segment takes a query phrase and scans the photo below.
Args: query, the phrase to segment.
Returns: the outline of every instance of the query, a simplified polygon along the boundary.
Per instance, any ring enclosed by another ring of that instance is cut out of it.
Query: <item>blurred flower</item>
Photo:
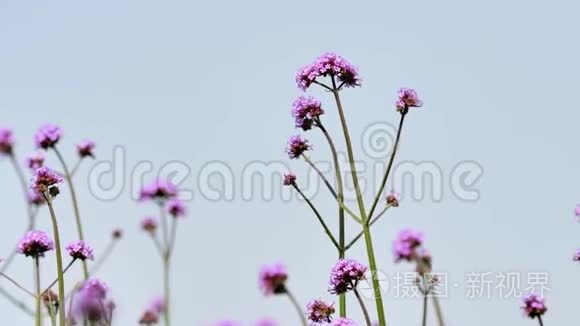
[[[223,321],[219,321],[211,325],[214,326],[242,326],[242,324],[236,321],[230,320],[221,320]]]
[[[397,111],[403,111],[411,107],[421,107],[423,103],[419,98],[415,90],[408,88],[401,88],[398,92],[398,99],[396,105]]]
[[[122,233],[123,234],[121,229],[114,229],[112,233],[112,237],[115,239],[120,239],[122,237]]]
[[[526,294],[522,299],[522,308],[524,315],[532,319],[544,315],[547,310],[544,299],[534,293]]]
[[[41,148],[46,149],[53,147],[60,139],[62,135],[62,131],[60,127],[52,124],[46,124],[38,129],[38,130],[34,137],[37,148]]]
[[[327,303],[319,299],[317,299],[312,301],[307,304],[307,315],[309,320],[315,323],[327,323],[331,322],[332,315],[335,311],[334,304],[332,303]]]
[[[26,160],[26,164],[30,169],[35,170],[36,170],[43,166],[45,158],[43,153],[41,152],[36,152],[28,157]]]
[[[292,137],[291,137],[288,142],[287,148],[286,150],[290,159],[294,159],[299,158],[302,153],[310,149],[312,147],[308,144],[308,140],[304,139],[301,136],[297,135]]]
[[[145,310],[141,317],[140,316],[139,323],[141,325],[150,325],[157,324],[159,320],[159,316],[156,312],[149,310]]]
[[[275,294],[281,294],[286,293],[285,283],[288,277],[287,269],[285,265],[281,264],[274,264],[272,265],[266,265],[262,267],[259,273],[259,285],[265,295],[267,296]]]
[[[274,320],[270,318],[263,318],[256,321],[255,326],[278,326],[278,323]]]
[[[41,231],[28,231],[20,241],[18,245],[18,252],[25,255],[27,257],[29,256],[35,258],[39,257],[43,257],[45,252],[49,251],[54,249],[54,243],[48,236],[45,232]]]
[[[186,214],[186,207],[184,203],[180,200],[176,198],[171,198],[166,204],[166,209],[169,214],[174,217],[184,217]]]
[[[573,261],[580,262],[580,249],[577,249],[573,257]]]
[[[34,175],[32,179],[30,188],[36,191],[37,193],[42,194],[54,187],[58,184],[62,182],[62,178],[56,173],[46,167],[41,167],[35,171]]]
[[[40,195],[37,191],[30,189],[28,192],[28,203],[32,205],[39,206],[45,203],[45,201],[41,194]]]
[[[88,259],[89,260],[94,260],[93,249],[83,241],[81,240],[76,240],[78,241],[74,241],[66,246],[66,250],[68,251],[69,255],[75,259],[78,259],[83,261]]]
[[[314,123],[314,119],[325,113],[321,106],[321,102],[317,100],[312,97],[308,97],[300,96],[293,103],[293,107],[292,114],[295,119],[295,126],[301,128],[305,131],[310,130]]]
[[[398,207],[399,205],[400,198],[400,194],[396,192],[393,190],[391,190],[386,199],[388,205],[389,205],[393,207]]]
[[[57,310],[59,305],[58,298],[58,294],[52,290],[48,290],[42,294],[42,300],[46,308],[50,311],[55,311]]]
[[[141,225],[142,229],[145,231],[150,232],[152,233],[156,231],[157,227],[157,223],[154,217],[146,217],[142,220]]]
[[[357,323],[350,319],[346,318],[341,318],[337,319],[329,325],[332,326],[358,326]]]
[[[358,282],[365,279],[365,273],[367,272],[368,268],[360,263],[352,259],[341,259],[336,263],[331,272],[330,285],[330,292],[336,294],[342,294],[354,289],[357,286]]]
[[[580,218],[580,204],[578,204],[575,208],[575,216],[579,218]]]
[[[295,175],[291,173],[286,173],[285,175],[284,173],[283,185],[287,186],[294,185],[295,185],[296,179],[296,175]]]
[[[148,309],[160,314],[164,313],[166,307],[164,298],[161,296],[156,296],[158,297],[154,297],[150,303]]]
[[[423,243],[423,233],[410,229],[406,229],[399,232],[397,238],[393,244],[393,252],[396,262],[403,260],[411,261],[414,258],[415,250],[418,247]]]
[[[331,53],[326,53],[319,57],[311,64],[300,69],[296,76],[297,87],[304,91],[319,77],[334,76],[338,81],[338,82],[347,87],[351,87],[360,86],[360,80],[357,69],[346,60],[337,54]]]
[[[149,200],[163,200],[171,198],[177,196],[177,188],[171,181],[160,179],[158,179],[150,184],[144,186],[141,191],[140,196],[140,200],[144,201]]]
[[[12,130],[5,128],[0,128],[0,154],[11,155],[12,155],[14,143],[14,139]]]
[[[94,159],[94,153],[93,153],[95,146],[95,142],[90,140],[84,140],[76,145],[78,155],[82,158],[89,157],[93,157]]]
[[[72,309],[72,313],[75,319],[82,320],[86,319],[92,322],[96,322],[104,320],[111,314],[114,307],[113,302],[107,299],[108,289],[105,283],[98,279],[93,278],[84,282],[83,284],[73,296]]]

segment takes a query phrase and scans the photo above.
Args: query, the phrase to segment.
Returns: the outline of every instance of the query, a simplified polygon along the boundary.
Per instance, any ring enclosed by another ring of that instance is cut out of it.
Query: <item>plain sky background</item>
[[[286,161],[284,148],[287,137],[296,133],[289,113],[292,101],[299,93],[293,80],[297,69],[325,51],[336,51],[359,67],[364,87],[345,91],[343,96],[357,155],[364,161],[375,162],[362,154],[359,136],[370,123],[398,121],[392,106],[399,86],[415,87],[424,99],[424,107],[409,114],[399,160],[436,162],[447,178],[454,165],[466,159],[478,162],[486,171],[476,185],[481,197],[476,203],[457,200],[445,183],[442,201],[407,199],[376,226],[374,240],[380,268],[390,276],[411,270],[410,264],[393,264],[390,245],[399,229],[411,227],[424,231],[438,270],[447,272],[458,285],[442,303],[449,326],[530,325],[537,323],[521,317],[519,298],[466,298],[468,272],[548,272],[550,277],[546,325],[571,325],[578,314],[574,307],[579,292],[578,267],[571,260],[580,232],[573,216],[580,182],[576,98],[580,65],[578,4],[573,1],[385,1],[378,2],[326,1],[41,1],[5,1],[0,1],[0,126],[14,128],[18,144],[16,150],[21,159],[33,151],[32,136],[38,126],[49,121],[61,125],[66,133],[59,147],[73,163],[75,142],[87,137],[96,140],[98,160],[110,160],[116,144],[125,147],[128,171],[141,161],[151,161],[157,169],[169,161],[182,161],[193,170],[182,186],[194,191],[189,217],[180,224],[173,273],[174,325],[201,325],[225,317],[250,322],[261,316],[272,316],[287,326],[297,325],[297,318],[285,298],[263,298],[256,287],[256,272],[261,264],[283,260],[290,268],[289,285],[302,302],[318,297],[333,299],[326,291],[329,271],[336,255],[307,206],[300,201],[264,200],[258,195],[243,201],[240,188],[243,167],[254,161]],[[152,205],[134,203],[127,186],[117,200],[101,201],[90,194],[86,181],[91,164],[83,165],[76,180],[88,238],[98,254],[106,245],[111,230],[119,225],[126,235],[98,276],[107,281],[118,304],[117,325],[134,325],[148,299],[161,291],[160,263],[148,238],[139,229],[140,218],[156,212]],[[6,256],[25,228],[24,208],[19,186],[8,160],[0,160],[1,256]],[[225,162],[234,171],[234,200],[207,201],[200,194],[196,175],[205,163],[216,160]],[[385,303],[391,325],[419,325],[419,300],[396,299],[390,290]],[[57,201],[65,242],[75,239],[67,189]],[[34,322],[0,297],[2,325],[27,325]],[[324,118],[338,143],[343,144],[335,109],[328,94],[315,89],[327,109]],[[19,257],[8,272],[31,287],[32,262]],[[332,199],[325,192],[314,198],[334,227],[336,213]],[[326,144],[318,132],[308,134],[315,147],[313,159],[328,159]],[[45,283],[52,279],[53,253],[46,258]],[[306,171],[303,162],[291,162],[290,167],[304,178]],[[366,262],[363,246],[356,246],[349,254]],[[39,227],[49,231],[49,217],[43,209]],[[114,181],[129,183],[129,174]],[[356,234],[355,224],[349,224],[349,234]],[[13,289],[4,279],[0,285]],[[51,155],[47,164],[56,165]]]

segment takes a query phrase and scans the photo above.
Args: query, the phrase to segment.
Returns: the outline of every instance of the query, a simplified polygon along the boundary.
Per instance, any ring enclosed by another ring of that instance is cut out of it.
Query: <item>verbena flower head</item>
[[[393,207],[398,207],[400,202],[400,194],[396,192],[393,190],[391,190],[387,196],[386,200],[388,205],[392,206]]]
[[[166,204],[166,211],[173,217],[184,217],[186,214],[186,207],[183,201],[180,200],[176,198],[171,198]]]
[[[358,324],[352,320],[348,318],[341,318],[337,319],[329,325],[332,326],[358,326]]]
[[[157,222],[155,218],[151,217],[146,217],[142,220],[141,225],[142,229],[145,231],[150,232],[152,233],[156,231],[157,227]]]
[[[43,257],[45,252],[49,251],[54,249],[54,243],[48,236],[45,232],[41,231],[28,231],[20,241],[18,245],[18,252],[26,256],[35,258],[39,257]]]
[[[53,171],[46,167],[41,167],[35,171],[34,175],[31,182],[30,188],[40,194],[47,192],[51,188],[62,182],[62,177]]]
[[[304,139],[299,135],[295,135],[297,136],[293,136],[289,139],[286,151],[290,159],[295,159],[300,157],[300,155],[311,148],[309,144],[308,140]]]
[[[334,76],[339,84],[348,87],[360,86],[361,81],[359,77],[357,68],[355,67],[342,57],[333,53],[326,53],[319,57],[311,64],[300,69],[296,76],[296,81],[298,88],[304,91],[319,77]]]
[[[540,316],[544,315],[547,309],[544,298],[534,293],[526,294],[522,299],[522,308],[524,315],[532,319]]]
[[[44,292],[41,297],[44,305],[49,311],[55,311],[58,309],[59,303],[58,298],[58,294],[51,290],[47,290],[49,291]]]
[[[42,195],[40,194],[36,191],[32,189],[31,188],[28,192],[27,197],[28,195],[28,203],[32,205],[39,206],[45,203],[46,202]]]
[[[46,124],[38,129],[38,130],[34,137],[37,148],[41,148],[46,149],[53,147],[57,144],[60,139],[62,135],[62,131],[60,127],[52,124]]]
[[[140,194],[140,198],[142,201],[153,200],[164,200],[175,197],[177,194],[177,187],[169,180],[158,179],[153,182],[143,187]]]
[[[578,262],[580,262],[580,249],[577,249],[573,257],[573,261]]]
[[[408,88],[401,88],[398,92],[398,99],[396,105],[397,111],[405,111],[411,107],[421,107],[423,103],[419,98],[415,90]]]
[[[314,123],[316,118],[325,113],[321,106],[321,102],[317,100],[312,97],[308,97],[300,96],[293,103],[293,107],[292,114],[295,120],[295,127],[301,128],[305,131],[310,130]]]
[[[285,265],[279,263],[271,265],[266,265],[262,267],[259,273],[259,285],[265,296],[276,294],[281,294],[286,293],[285,283],[288,277],[287,269]]]
[[[336,294],[342,294],[354,289],[357,286],[358,282],[365,279],[365,273],[367,272],[368,268],[360,263],[352,259],[340,259],[331,270],[330,285],[330,292]]]
[[[312,301],[307,304],[307,316],[310,321],[314,323],[329,323],[332,319],[332,315],[335,311],[334,304],[332,303],[327,303],[319,299],[317,299]]]
[[[45,158],[43,153],[41,152],[36,152],[28,157],[26,160],[26,164],[30,169],[35,170],[36,170],[43,166]]]
[[[14,139],[12,130],[5,128],[0,128],[0,154],[11,155],[13,154]]]
[[[288,186],[295,185],[296,181],[296,175],[295,175],[291,173],[286,173],[285,175],[284,173],[283,185]]]
[[[90,140],[84,140],[76,145],[78,155],[82,158],[89,157],[94,157],[94,154],[95,142]]]
[[[159,314],[161,314],[165,312],[166,306],[164,298],[161,296],[155,296],[151,301],[148,307],[148,309],[154,311]]]
[[[142,325],[150,325],[157,324],[159,320],[159,316],[156,312],[149,310],[145,310],[139,320],[139,324]]]
[[[409,261],[413,259],[416,252],[415,249],[422,245],[424,237],[422,233],[411,229],[407,229],[399,232],[397,238],[393,244],[393,252],[396,262],[403,260]]]
[[[264,318],[257,320],[254,325],[257,326],[278,326],[278,323],[274,320],[270,318]]]
[[[78,240],[71,243],[66,246],[66,249],[71,257],[75,259],[78,259],[83,261],[88,259],[89,260],[94,260],[94,258],[93,249],[83,241],[82,240]]]
[[[80,320],[87,319],[94,322],[104,320],[109,315],[110,315],[114,306],[111,301],[107,299],[108,293],[108,288],[105,283],[98,279],[93,278],[84,282],[83,284],[75,294],[73,298],[72,309],[72,313],[75,319]]]

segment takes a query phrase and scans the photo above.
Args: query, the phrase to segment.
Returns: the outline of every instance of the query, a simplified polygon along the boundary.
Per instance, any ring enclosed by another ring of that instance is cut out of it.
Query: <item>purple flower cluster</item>
[[[267,265],[262,267],[259,273],[259,286],[265,295],[267,296],[275,294],[282,294],[286,292],[285,283],[288,277],[287,269],[285,265],[277,263],[279,264]]]
[[[319,299],[317,299],[312,301],[307,304],[307,316],[309,320],[315,323],[329,323],[332,319],[332,315],[335,311],[334,304],[332,303],[327,303]]]
[[[358,324],[352,320],[348,318],[341,318],[337,319],[329,325],[332,326],[358,326]]]
[[[38,129],[38,130],[34,137],[35,141],[36,147],[46,149],[53,147],[57,144],[60,139],[62,135],[62,131],[60,127],[52,124],[46,124]]]
[[[146,217],[142,220],[141,225],[142,229],[147,232],[151,232],[152,233],[156,231],[157,227],[157,222],[155,218],[151,217]]]
[[[78,240],[71,243],[66,246],[66,249],[71,257],[75,259],[78,259],[83,261],[88,259],[89,260],[94,260],[94,258],[93,249],[83,241],[82,240]]]
[[[14,139],[12,130],[5,128],[0,128],[0,154],[11,155],[12,155],[13,148],[14,144]]]
[[[298,88],[304,91],[319,77],[325,77],[330,76],[337,79],[340,84],[347,87],[351,87],[360,86],[361,81],[358,75],[358,70],[344,58],[334,53],[326,53],[319,57],[311,64],[300,69],[296,76],[296,81]]]
[[[150,325],[151,324],[155,324],[158,322],[159,318],[165,311],[166,307],[164,299],[161,297],[155,297],[150,303],[145,310],[142,315],[139,321],[140,324]]]
[[[393,244],[393,252],[396,262],[403,260],[409,261],[415,258],[416,250],[418,247],[422,245],[424,237],[422,233],[411,229],[407,229],[399,232],[397,238]]]
[[[386,198],[386,200],[387,204],[393,207],[398,207],[400,202],[400,194],[392,190],[393,191],[390,191]]]
[[[184,217],[186,214],[186,207],[184,203],[180,200],[176,198],[171,198],[166,204],[166,211],[173,217]]]
[[[297,136],[293,136],[289,139],[286,151],[290,159],[295,159],[300,157],[300,155],[311,148],[309,144],[308,140],[304,139],[299,135],[295,135]]]
[[[580,249],[576,249],[576,251],[573,257],[573,261],[578,262],[580,262]]]
[[[108,293],[108,288],[105,283],[98,279],[93,278],[84,282],[73,298],[72,309],[72,314],[76,320],[82,320],[86,319],[92,322],[96,322],[108,320],[114,308],[113,302],[107,299]]]
[[[171,181],[160,179],[158,179],[153,182],[143,187],[140,193],[140,200],[144,201],[151,200],[163,200],[175,197],[177,194],[177,188]]]
[[[90,140],[84,140],[76,145],[78,155],[82,158],[89,157],[93,157],[94,159],[94,154],[95,142]]]
[[[402,112],[406,111],[409,107],[421,107],[423,103],[419,98],[415,90],[408,88],[401,88],[398,92],[398,100],[396,101],[396,105],[397,111],[402,111]]]
[[[341,259],[336,263],[331,272],[330,283],[330,292],[336,294],[342,294],[354,289],[357,286],[358,282],[365,279],[365,274],[369,268],[354,260],[350,259]]]
[[[283,185],[288,186],[295,185],[296,181],[296,175],[295,175],[291,173],[286,173],[285,175],[284,173],[283,184]]]
[[[30,188],[40,194],[43,194],[51,188],[62,182],[62,177],[53,171],[46,167],[41,167],[35,171],[33,178],[32,177]]]
[[[325,113],[321,106],[321,102],[317,100],[312,97],[308,97],[300,96],[293,102],[293,106],[292,115],[295,120],[295,125],[297,128],[301,128],[305,131],[310,130],[314,124],[316,118]]]
[[[41,231],[28,231],[20,241],[18,245],[18,252],[26,256],[35,258],[39,257],[43,257],[45,252],[49,251],[54,249],[54,243],[48,236],[45,232]]]
[[[531,293],[524,296],[522,300],[522,308],[524,315],[532,319],[543,315],[547,311],[547,307],[546,307],[544,298],[539,296],[534,293]]]
[[[43,153],[41,152],[36,152],[28,157],[26,160],[26,164],[30,169],[35,170],[36,170],[42,167],[44,163],[45,158]]]

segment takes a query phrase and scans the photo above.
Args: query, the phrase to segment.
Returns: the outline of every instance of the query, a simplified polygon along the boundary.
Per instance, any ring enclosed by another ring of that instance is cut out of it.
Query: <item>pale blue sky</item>
[[[572,215],[580,183],[576,99],[579,71],[578,4],[572,1],[428,1],[370,2],[326,1],[162,2],[147,1],[52,2],[0,1],[0,125],[15,129],[20,156],[32,151],[32,134],[41,123],[54,122],[65,128],[62,150],[72,159],[74,142],[88,137],[98,142],[98,158],[110,161],[114,145],[124,146],[129,170],[142,160],[151,161],[157,169],[169,161],[182,161],[192,168],[192,176],[183,184],[197,195],[190,205],[190,216],[180,227],[174,274],[174,325],[200,325],[225,316],[249,322],[260,316],[272,316],[288,326],[297,324],[295,314],[283,298],[263,299],[256,287],[256,271],[263,262],[284,261],[291,271],[290,285],[301,301],[317,297],[332,298],[324,292],[335,254],[307,207],[301,202],[242,200],[240,181],[244,166],[253,161],[285,161],[283,149],[287,137],[295,133],[289,112],[293,98],[299,94],[293,81],[296,70],[325,51],[337,51],[359,67],[364,87],[344,92],[344,99],[352,133],[359,136],[370,123],[397,120],[392,104],[399,86],[416,87],[426,105],[409,116],[399,160],[435,162],[447,175],[458,161],[475,160],[485,171],[477,186],[482,196],[478,202],[463,202],[452,196],[446,185],[442,202],[407,200],[374,230],[379,266],[388,274],[410,270],[410,266],[393,264],[390,244],[399,228],[413,227],[424,231],[437,268],[446,272],[461,285],[442,303],[450,326],[503,324],[510,325],[534,325],[519,314],[519,299],[465,299],[465,279],[468,272],[547,271],[550,276],[549,310],[545,325],[565,325],[578,316],[571,306],[580,290],[576,267],[571,261],[580,230]],[[133,203],[127,189],[117,200],[102,202],[91,196],[85,180],[90,166],[84,166],[77,181],[90,242],[98,249],[105,245],[109,230],[118,225],[126,229],[126,238],[100,276],[109,283],[119,304],[118,325],[132,325],[149,298],[161,291],[160,270],[148,239],[138,229],[141,216],[154,213],[154,208]],[[11,248],[25,224],[16,180],[7,161],[0,161],[3,228],[0,232],[0,248]],[[235,200],[210,202],[199,196],[196,174],[202,166],[216,159],[230,165],[235,177]],[[385,303],[392,325],[419,324],[419,301],[394,299],[391,292]],[[0,298],[0,312],[9,325],[23,325],[33,322]],[[326,122],[342,145],[334,107],[326,93],[315,91],[327,108]],[[328,154],[323,138],[313,132],[314,159],[325,160]],[[30,265],[23,257],[9,271],[26,281]],[[331,198],[321,195],[315,199],[328,215],[335,212]],[[65,195],[56,206],[63,219],[73,220]],[[306,171],[300,162],[291,162],[290,167],[301,176]],[[73,224],[64,226],[65,239],[74,240]],[[350,254],[365,261],[364,251],[357,246]],[[363,160],[371,161],[362,155],[359,141],[355,141],[355,150]],[[41,226],[48,229],[48,217],[43,211]]]

